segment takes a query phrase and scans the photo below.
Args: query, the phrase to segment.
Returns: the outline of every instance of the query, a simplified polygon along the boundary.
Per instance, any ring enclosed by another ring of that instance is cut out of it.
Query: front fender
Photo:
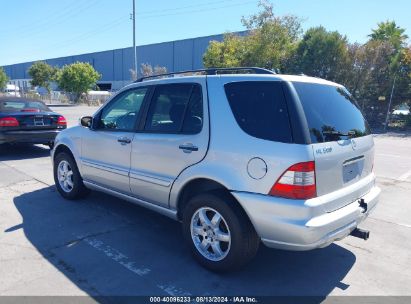
[[[54,148],[51,153],[52,161],[53,163],[56,152],[60,150],[64,146],[70,150],[77,164],[80,174],[82,174],[81,155],[82,136],[81,135],[83,127],[77,126],[65,130],[59,133],[55,140],[55,144]]]

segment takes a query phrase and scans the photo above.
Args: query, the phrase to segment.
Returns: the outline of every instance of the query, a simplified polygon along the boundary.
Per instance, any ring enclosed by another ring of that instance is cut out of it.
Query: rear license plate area
[[[44,125],[44,120],[43,116],[38,116],[34,117],[34,126],[44,126],[45,124]]]
[[[353,163],[347,164],[343,166],[343,181],[344,183],[348,183],[352,181],[353,180],[357,179],[357,177],[361,176],[360,163],[361,162],[357,162]]]

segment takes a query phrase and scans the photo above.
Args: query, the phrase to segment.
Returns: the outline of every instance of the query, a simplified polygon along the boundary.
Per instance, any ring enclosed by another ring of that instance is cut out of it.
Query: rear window
[[[51,111],[47,106],[40,102],[34,101],[26,101],[12,100],[10,101],[0,101],[0,111],[3,112],[26,112],[24,111],[33,112],[49,112]]]
[[[288,143],[292,142],[291,128],[285,98],[283,92],[281,83],[273,81],[267,82],[254,81],[250,82],[236,82],[225,84],[225,90],[231,109],[238,124],[244,132],[254,137],[266,140],[282,142]]]
[[[308,83],[294,82],[293,84],[298,94],[304,110],[310,132],[311,139],[313,143],[327,142],[350,138],[351,137],[359,137],[371,134],[368,125],[355,101],[345,88],[327,85]]]

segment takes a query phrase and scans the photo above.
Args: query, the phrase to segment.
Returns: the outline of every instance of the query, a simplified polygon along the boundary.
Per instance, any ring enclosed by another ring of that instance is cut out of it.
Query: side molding
[[[87,181],[83,181],[86,187],[93,190],[100,191],[127,201],[146,208],[159,213],[168,217],[172,219],[177,220],[177,211],[165,208],[148,202],[116,191],[103,187],[91,182]]]

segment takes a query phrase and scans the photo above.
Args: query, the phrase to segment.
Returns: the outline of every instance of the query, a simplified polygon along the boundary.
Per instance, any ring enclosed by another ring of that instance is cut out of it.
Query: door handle
[[[129,144],[131,143],[131,139],[126,137],[121,137],[116,140],[123,145]]]
[[[180,144],[179,149],[183,150],[184,153],[190,153],[194,151],[198,151],[198,147],[193,145],[194,144],[188,143],[186,144],[181,145]]]

